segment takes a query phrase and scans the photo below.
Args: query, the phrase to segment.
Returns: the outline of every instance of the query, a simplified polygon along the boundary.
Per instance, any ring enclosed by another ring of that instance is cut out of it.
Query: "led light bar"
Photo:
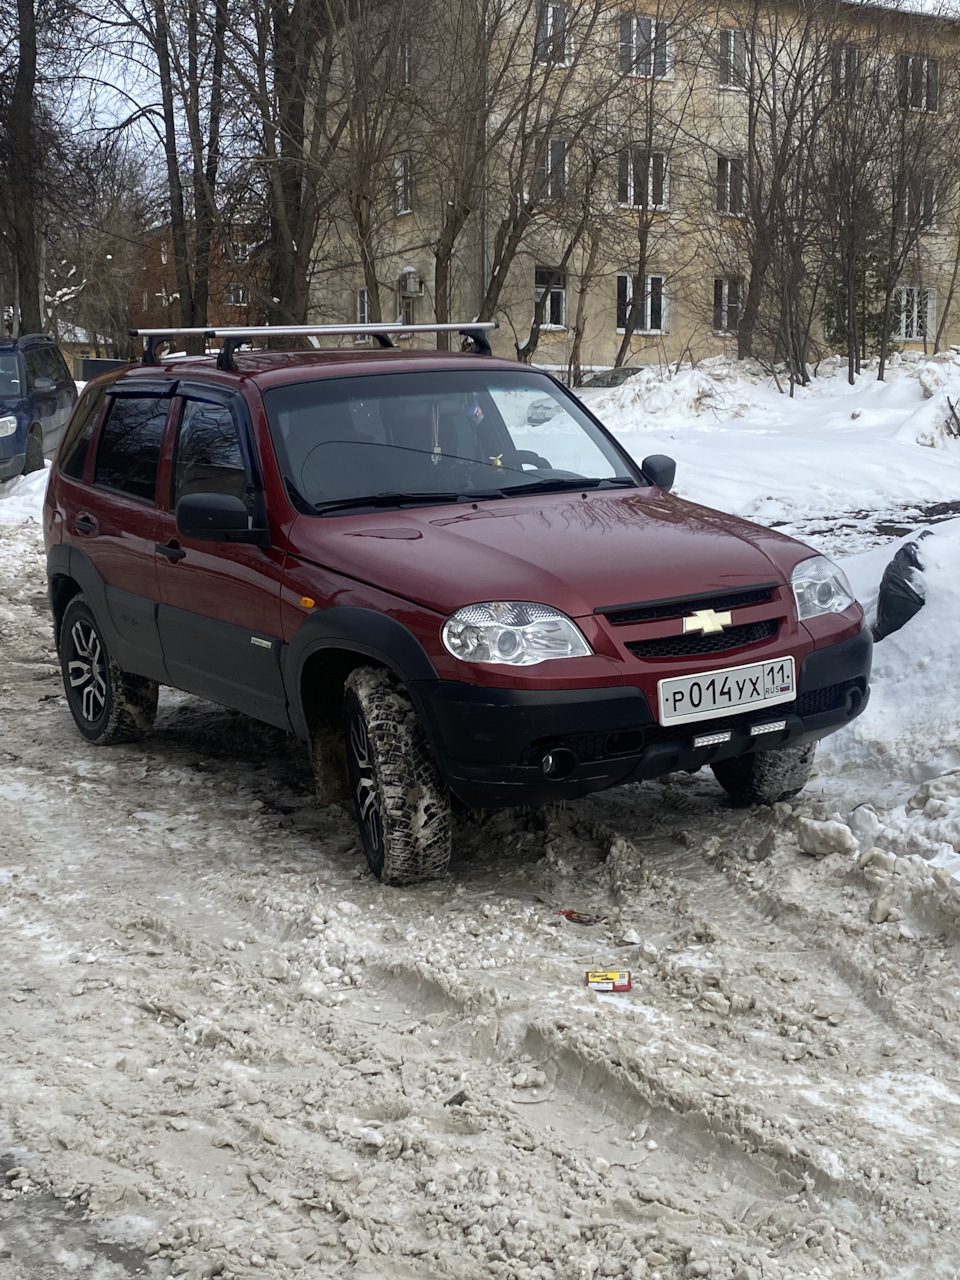
[[[785,719],[772,722],[768,722],[761,724],[755,724],[750,727],[750,736],[754,737],[773,732],[778,732],[784,730],[787,726],[787,722]]]
[[[713,733],[700,735],[693,738],[693,744],[694,748],[698,748],[722,744],[731,740],[732,736],[732,731],[722,731]]]

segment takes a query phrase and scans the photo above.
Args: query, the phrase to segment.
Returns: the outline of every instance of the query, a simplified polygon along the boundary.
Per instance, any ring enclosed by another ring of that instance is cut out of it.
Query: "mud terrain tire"
[[[44,469],[44,456],[41,436],[35,428],[29,433],[26,443],[23,473],[25,475]]]
[[[740,804],[770,804],[796,796],[806,784],[812,771],[817,743],[808,743],[797,746],[790,746],[718,762],[711,766],[717,780],[733,799]]]
[[[404,688],[386,671],[374,668],[359,668],[347,678],[344,705],[348,771],[353,802],[364,851],[371,869],[385,884],[402,885],[440,877],[447,871],[451,850],[452,824],[450,798],[432,757],[419,718]]]
[[[68,704],[79,731],[91,743],[102,745],[138,740],[151,729],[156,715],[158,698],[158,684],[154,681],[124,672],[108,651],[97,621],[81,593],[71,599],[66,608],[60,630],[60,653],[62,677]]]

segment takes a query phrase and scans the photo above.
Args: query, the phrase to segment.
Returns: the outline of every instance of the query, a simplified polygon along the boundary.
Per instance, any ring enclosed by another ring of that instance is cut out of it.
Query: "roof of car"
[[[516,370],[529,367],[516,362],[489,356],[427,349],[377,348],[362,350],[351,348],[331,348],[311,351],[293,351],[239,350],[234,353],[237,371],[218,369],[215,355],[163,357],[158,365],[132,365],[106,377],[157,379],[158,375],[192,379],[198,376],[229,386],[236,386],[238,382],[252,381],[261,388],[334,376],[394,373],[405,371],[434,371],[452,368]]]
[[[16,338],[10,336],[0,337],[0,350],[7,351],[12,351],[35,345],[54,345],[54,339],[49,335],[36,333],[23,335]]]

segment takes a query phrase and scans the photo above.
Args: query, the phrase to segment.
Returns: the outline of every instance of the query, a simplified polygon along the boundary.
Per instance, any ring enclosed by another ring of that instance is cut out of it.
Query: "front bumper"
[[[0,457],[0,482],[14,478],[22,474],[25,462],[25,453],[21,453],[10,456],[4,456]]]
[[[536,691],[485,688],[454,681],[413,682],[411,689],[440,768],[453,793],[470,808],[488,809],[541,804],[575,798],[616,785],[657,777],[675,770],[695,771],[707,764],[744,754],[817,740],[843,727],[863,711],[868,701],[872,646],[869,629],[864,628],[856,637],[809,653],[800,668],[796,701],[685,725],[663,727],[657,722],[641,689],[631,687]],[[694,737],[729,729],[732,739],[716,746],[693,747]],[[784,729],[751,736],[751,726],[785,720]],[[545,774],[544,759],[551,755],[555,776]]]

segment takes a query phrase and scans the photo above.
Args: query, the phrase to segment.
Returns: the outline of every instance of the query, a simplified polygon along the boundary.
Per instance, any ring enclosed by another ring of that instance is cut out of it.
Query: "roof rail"
[[[312,336],[373,336],[382,347],[393,347],[390,334],[403,334],[457,332],[472,341],[478,354],[491,355],[492,351],[485,332],[499,327],[495,321],[412,325],[398,321],[393,323],[342,325],[322,325],[202,327],[168,329],[130,329],[129,336],[144,339],[142,365],[158,365],[157,349],[178,336],[201,336],[206,339],[221,338],[223,343],[217,362],[218,369],[235,370],[234,351],[255,337]]]

